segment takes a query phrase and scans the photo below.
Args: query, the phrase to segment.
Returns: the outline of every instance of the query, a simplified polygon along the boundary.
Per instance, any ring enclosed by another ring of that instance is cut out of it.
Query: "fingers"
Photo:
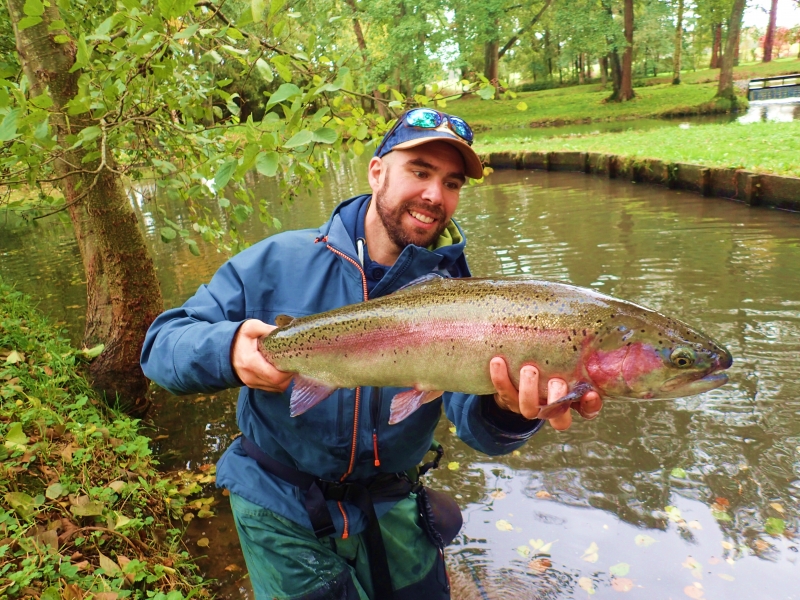
[[[281,392],[287,388],[294,374],[278,370],[265,359],[257,347],[259,338],[269,333],[276,328],[256,319],[251,319],[244,322],[239,329],[234,340],[231,355],[231,362],[235,372],[245,386],[272,392]]]
[[[577,406],[575,406],[576,411],[585,419],[590,420],[595,418],[599,413],[603,405],[602,399],[598,393],[594,391],[590,391],[583,396]]]
[[[540,409],[539,394],[539,371],[534,365],[524,365],[520,372],[519,405],[519,411],[526,419],[535,419]]]
[[[548,381],[548,394],[547,403],[552,404],[564,397],[569,391],[568,385],[563,379],[557,378],[553,378]],[[561,414],[548,420],[551,426],[558,431],[562,431],[568,429],[572,423],[572,418],[571,411],[566,410]]]
[[[502,357],[493,357],[490,362],[490,376],[493,384],[496,390],[495,396],[495,400],[501,408],[520,414],[519,401],[519,393],[510,378],[507,365],[505,361]]]

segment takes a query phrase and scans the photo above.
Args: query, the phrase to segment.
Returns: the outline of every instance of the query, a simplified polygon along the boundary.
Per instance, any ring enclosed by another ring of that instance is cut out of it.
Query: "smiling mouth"
[[[430,224],[434,223],[436,219],[422,214],[415,211],[409,211],[410,215],[417,220],[425,224]]]

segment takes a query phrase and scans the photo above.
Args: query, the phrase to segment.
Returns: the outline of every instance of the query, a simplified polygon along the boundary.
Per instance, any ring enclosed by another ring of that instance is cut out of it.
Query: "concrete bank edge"
[[[625,178],[634,182],[661,184],[673,189],[690,190],[708,197],[717,197],[740,201],[750,206],[762,206],[794,211],[800,211],[800,178],[759,173],[739,169],[711,167],[651,159],[639,159],[611,154],[590,152],[562,151],[543,152],[539,151],[517,152],[506,151],[480,155],[484,164],[494,169],[538,170],[578,172],[601,175],[610,178]]]

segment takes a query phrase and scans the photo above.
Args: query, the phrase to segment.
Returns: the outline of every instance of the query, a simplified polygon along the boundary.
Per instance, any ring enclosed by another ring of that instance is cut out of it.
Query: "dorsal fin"
[[[406,284],[397,289],[395,293],[402,291],[415,286],[441,279],[445,279],[446,278],[437,273],[429,273],[417,278]]]
[[[281,327],[288,326],[294,321],[294,317],[285,314],[281,314],[276,316],[275,320],[276,326]]]

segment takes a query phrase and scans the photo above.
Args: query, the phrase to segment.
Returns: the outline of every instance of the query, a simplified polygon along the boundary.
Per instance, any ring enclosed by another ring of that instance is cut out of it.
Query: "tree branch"
[[[552,4],[553,0],[546,0],[543,6],[530,22],[516,33],[504,46],[498,53],[498,59],[502,58],[507,51],[518,41],[519,37],[529,30],[532,26],[536,24],[548,7]]]

